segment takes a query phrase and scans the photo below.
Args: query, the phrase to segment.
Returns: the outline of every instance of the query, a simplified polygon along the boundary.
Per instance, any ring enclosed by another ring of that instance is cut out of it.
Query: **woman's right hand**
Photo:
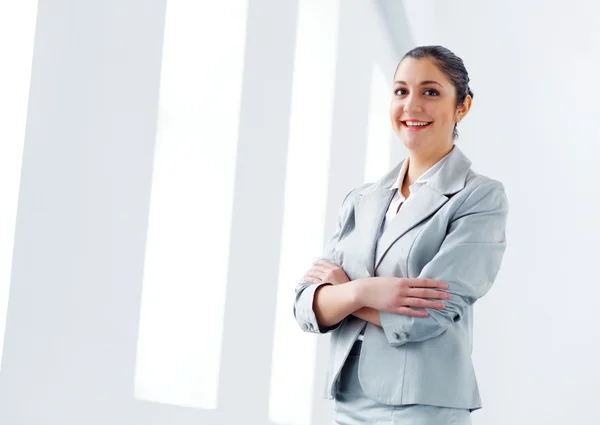
[[[448,289],[448,284],[442,281],[424,278],[371,277],[357,281],[357,297],[360,304],[377,310],[419,317],[427,317],[428,313],[424,310],[416,310],[410,307],[442,309],[446,306],[442,302],[428,300],[433,299],[447,300],[452,296],[448,293],[437,289]]]

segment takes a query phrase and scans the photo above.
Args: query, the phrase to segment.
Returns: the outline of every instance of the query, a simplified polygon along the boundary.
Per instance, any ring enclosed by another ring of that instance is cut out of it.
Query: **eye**
[[[424,92],[429,96],[439,96],[439,92],[437,90],[431,89],[429,89]]]
[[[402,88],[399,88],[394,91],[394,93],[397,95],[402,95],[406,94],[406,89]]]

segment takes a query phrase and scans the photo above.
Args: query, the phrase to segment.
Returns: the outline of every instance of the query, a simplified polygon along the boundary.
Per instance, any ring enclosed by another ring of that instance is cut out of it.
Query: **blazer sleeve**
[[[423,341],[438,336],[455,323],[460,321],[465,310],[489,291],[499,271],[506,246],[505,230],[508,212],[508,202],[503,185],[499,181],[493,180],[476,188],[464,200],[449,225],[447,233],[438,252],[429,263],[425,265],[418,277],[441,280],[448,284],[447,292],[452,294],[451,300],[444,300],[446,308],[441,310],[426,308],[430,316],[423,318],[413,317],[380,310],[381,324],[389,344],[395,347],[411,342]]]
[[[324,282],[317,284],[313,284],[300,279],[295,288],[295,298],[293,311],[295,319],[303,331],[322,334],[330,332],[339,327],[345,319],[329,327],[320,327],[317,321],[313,308],[314,296],[315,292],[320,286],[327,285],[331,285],[331,283]],[[335,263],[335,247],[343,227],[345,213],[345,204],[352,193],[364,186],[352,190],[345,196],[339,209],[337,224],[335,231],[326,244],[322,254],[321,259],[326,259],[331,262]]]

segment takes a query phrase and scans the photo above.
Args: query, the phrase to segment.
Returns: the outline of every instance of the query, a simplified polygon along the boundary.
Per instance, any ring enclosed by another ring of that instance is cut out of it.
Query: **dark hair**
[[[406,53],[398,65],[394,76],[403,60],[407,58],[420,59],[428,58],[433,60],[442,73],[448,78],[455,88],[456,92],[456,106],[457,108],[463,104],[467,95],[474,97],[473,93],[469,86],[470,80],[462,59],[457,56],[447,48],[437,45],[420,46],[413,49]],[[457,126],[455,124],[454,131],[455,140],[458,136]]]

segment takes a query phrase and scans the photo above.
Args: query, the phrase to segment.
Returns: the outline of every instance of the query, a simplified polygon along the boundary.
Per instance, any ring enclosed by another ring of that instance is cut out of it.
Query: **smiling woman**
[[[394,130],[407,146],[408,149],[423,151],[434,149],[430,144],[440,140],[452,141],[458,137],[457,125],[469,112],[473,98],[473,93],[468,84],[469,78],[461,59],[446,52],[440,46],[427,46],[414,49],[408,53],[398,66],[395,73],[393,96],[390,107],[390,116]]]
[[[331,333],[331,353],[327,367],[325,397],[335,400],[335,424],[471,424],[470,412],[482,407],[471,358],[473,303],[488,292],[500,268],[506,245],[505,230],[508,212],[508,203],[502,183],[472,171],[470,161],[454,143],[457,136],[456,125],[469,113],[473,97],[467,72],[461,59],[442,46],[425,46],[409,51],[399,64],[394,75],[390,113],[392,127],[409,152],[408,156],[378,180],[353,189],[342,202],[336,231],[327,244],[320,260],[315,262],[296,287],[294,315],[303,330],[316,333]]]
[[[441,96],[445,90],[450,89],[450,93],[446,93],[446,98],[450,98],[454,97],[456,107],[462,110],[462,114],[456,117],[456,122],[453,129],[453,139],[458,138],[457,124],[469,111],[474,95],[469,85],[470,80],[467,72],[461,59],[454,55],[448,50],[440,46],[426,46],[413,49],[405,55],[405,60],[401,61],[398,66],[395,73],[397,77],[401,67],[409,67],[402,71],[423,76],[427,73],[426,67],[435,74],[443,74],[442,80],[446,80],[450,83],[450,87],[445,87],[437,80],[427,80],[421,81],[419,85],[423,90],[423,94],[433,97]],[[394,92],[407,93],[406,88],[409,84],[405,81],[395,81],[394,85],[399,85],[399,88],[395,88]],[[410,69],[411,66],[415,67],[420,65],[422,69]],[[434,86],[430,89],[428,86]],[[426,124],[431,121],[425,121]]]

